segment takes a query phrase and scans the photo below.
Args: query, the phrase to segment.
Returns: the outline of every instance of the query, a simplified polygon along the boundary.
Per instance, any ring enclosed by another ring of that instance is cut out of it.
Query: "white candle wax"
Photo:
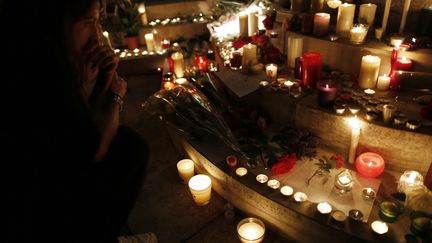
[[[409,10],[410,5],[411,1],[412,0],[405,0],[403,9],[401,21],[399,30],[399,34],[402,34],[405,28],[406,21]]]
[[[379,76],[376,87],[379,90],[384,91],[389,89],[389,85],[390,85],[391,78],[389,77],[385,74],[381,76]]]
[[[358,83],[359,87],[365,89],[369,88],[373,88],[375,87],[378,76],[381,60],[378,56],[367,55],[362,57]]]
[[[183,77],[184,75],[184,61],[183,56],[181,52],[174,52],[171,57],[173,62],[174,70],[174,72],[177,78]]]
[[[271,179],[273,180],[269,180],[267,183],[267,187],[268,186],[273,189],[278,189],[280,186],[280,182],[278,180],[274,179]]]
[[[293,188],[289,186],[286,185],[284,186],[280,189],[281,194],[285,196],[291,196],[293,193]]]
[[[248,14],[244,13],[240,13],[238,17],[239,23],[239,36],[248,36]]]
[[[257,243],[262,241],[264,237],[265,231],[263,224],[258,224],[260,223],[255,222],[255,220],[249,220],[245,222],[240,222],[237,231],[241,242],[248,243]]]
[[[194,174],[194,164],[192,160],[188,159],[182,159],[184,160],[180,160],[177,164],[177,167],[179,175],[182,179],[184,184],[187,184],[189,180]]]
[[[423,180],[425,179],[423,177],[419,172],[411,170],[409,171],[405,171],[401,176],[398,183],[398,191],[401,192],[405,192],[407,189],[419,186],[423,186],[424,184]]]
[[[145,7],[144,3],[141,3],[138,7],[138,11],[140,15],[141,24],[143,25],[147,25],[148,23],[148,21]]]
[[[248,30],[249,36],[251,36],[255,34],[258,30],[258,16],[256,12],[250,12],[248,15],[249,26]]]
[[[258,63],[257,56],[257,46],[249,43],[249,44],[243,46],[243,52],[242,63],[242,67],[250,67]]]
[[[378,220],[375,221],[371,223],[371,227],[374,232],[378,234],[384,234],[388,232],[388,227],[386,223]]]
[[[363,43],[365,38],[367,34],[368,29],[367,26],[363,25],[356,25],[352,27],[350,31],[350,41],[353,43],[358,44]]]
[[[352,28],[354,17],[355,10],[355,6],[356,5],[352,4],[345,3],[341,5],[340,4],[337,19],[336,30],[336,34],[340,36],[341,37],[349,37],[351,28]]]
[[[382,22],[382,26],[381,27],[383,31],[384,34],[386,31],[388,19],[391,5],[392,0],[386,0],[384,11]]]
[[[188,185],[194,200],[197,205],[201,206],[205,205],[209,203],[211,198],[211,178],[206,175],[200,174],[194,176],[189,180]]]
[[[242,167],[240,167],[236,169],[236,174],[241,177],[247,174],[247,172],[248,172],[246,168]]]
[[[294,194],[294,198],[296,202],[303,202],[307,200],[307,198],[308,198],[306,194],[302,192],[297,192]]]
[[[295,66],[295,59],[303,54],[303,38],[299,37],[296,37],[288,36],[287,41],[287,63],[289,68],[294,68]]]
[[[360,123],[357,118],[353,118],[349,120],[352,130],[351,133],[351,137],[349,153],[349,163],[354,163],[356,151],[358,144],[360,136],[360,127],[361,127]]]
[[[373,26],[376,12],[377,6],[376,4],[367,3],[365,4],[361,4],[360,7],[358,18],[358,22],[366,24],[371,27]]]
[[[332,211],[332,207],[329,203],[325,202],[322,202],[317,205],[317,210],[322,214],[328,214]]]
[[[330,8],[334,9],[338,8],[341,4],[342,2],[339,0],[328,0],[327,3],[327,4]]]
[[[147,49],[150,52],[155,51],[155,46],[154,37],[153,33],[147,33],[146,35],[145,33],[145,38]]]

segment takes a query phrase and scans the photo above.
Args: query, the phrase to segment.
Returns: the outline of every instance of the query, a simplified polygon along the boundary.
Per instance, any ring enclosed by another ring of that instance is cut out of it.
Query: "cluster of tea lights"
[[[150,53],[147,49],[137,48],[133,50],[132,51],[128,49],[122,49],[124,50],[116,49],[114,50],[116,54],[121,59],[138,58],[136,57],[151,56],[157,55],[161,56],[165,54],[166,52],[166,50],[154,51],[150,51]]]
[[[183,23],[188,21],[188,18],[178,17],[175,17],[171,18],[166,18],[162,20],[160,19],[155,19],[149,22],[148,25],[153,26],[160,25],[164,26],[170,24],[174,24]],[[205,23],[212,19],[212,16],[206,16],[202,13],[200,13],[197,15],[192,17],[191,20],[192,22],[197,23]]]

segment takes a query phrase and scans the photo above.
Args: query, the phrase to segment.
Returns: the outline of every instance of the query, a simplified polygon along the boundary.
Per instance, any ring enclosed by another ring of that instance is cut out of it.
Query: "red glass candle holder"
[[[238,70],[242,68],[242,58],[243,56],[241,51],[239,50],[235,50],[230,53],[230,58],[229,62],[230,64],[230,68],[234,70]]]
[[[161,83],[162,89],[169,90],[173,89],[175,86],[175,75],[173,73],[167,72],[169,73],[164,74],[162,78],[162,82]]]
[[[195,65],[199,71],[206,72],[208,69],[208,61],[206,55],[202,52],[197,52],[195,56]]]
[[[406,71],[410,71],[412,67],[412,63],[413,64],[411,59],[407,58],[405,56],[401,58],[399,58],[397,59],[395,63],[394,62],[395,68],[394,66],[395,71],[397,70]]]
[[[161,41],[161,45],[163,49],[168,49],[170,46],[170,40],[165,39]]]
[[[315,88],[317,84],[321,79],[322,65],[322,61],[320,53],[316,52],[307,52],[302,55],[302,75],[303,85],[307,87]]]
[[[370,152],[365,152],[367,153],[360,154],[357,158],[355,164],[357,171],[362,175],[366,177],[372,178],[380,176],[383,172],[385,167],[385,162],[383,158],[378,154]]]
[[[322,81],[318,82],[317,86],[318,90],[318,104],[323,107],[329,107],[333,105],[337,97],[338,85],[337,83],[330,80],[326,80],[328,81]]]

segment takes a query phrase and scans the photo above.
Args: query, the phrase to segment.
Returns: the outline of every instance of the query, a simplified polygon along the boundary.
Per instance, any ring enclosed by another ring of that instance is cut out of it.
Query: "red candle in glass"
[[[357,158],[355,164],[357,171],[362,175],[366,177],[372,178],[380,176],[383,172],[385,167],[385,162],[383,158],[378,154],[371,152],[365,152],[367,153],[360,154]]]
[[[168,59],[168,63],[169,71],[170,73],[174,73],[174,63],[171,57],[171,55],[170,55],[166,58]]]
[[[197,52],[195,56],[195,64],[197,68],[201,71],[205,72],[207,71],[208,63],[207,59],[205,54],[201,52]]]
[[[321,81],[319,82],[318,83],[318,102],[320,106],[327,107],[333,105],[334,102],[336,98],[338,88],[336,83],[331,81]]]
[[[399,51],[399,47],[394,47],[396,48],[393,48],[391,55],[391,67],[395,66],[394,65],[394,64],[398,58]]]
[[[412,67],[412,60],[403,56],[402,58],[398,58],[395,63],[394,66],[394,71],[398,70],[405,71],[410,71]]]
[[[321,80],[322,65],[322,61],[320,53],[316,52],[307,52],[302,55],[302,75],[303,85],[307,87],[310,87],[315,88],[317,84],[317,82]]]
[[[161,41],[162,48],[164,49],[168,49],[170,46],[170,40],[165,39]]]

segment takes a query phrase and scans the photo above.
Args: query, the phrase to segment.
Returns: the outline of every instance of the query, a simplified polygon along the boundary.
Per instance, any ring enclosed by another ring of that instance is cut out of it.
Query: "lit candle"
[[[289,81],[286,81],[282,84],[290,90],[294,85],[294,82],[287,80]]]
[[[179,175],[182,179],[184,184],[187,184],[189,180],[193,175],[194,177],[194,163],[192,160],[188,159],[182,159],[184,160],[180,160],[177,164],[177,167]]]
[[[399,34],[402,34],[405,28],[406,21],[409,10],[410,5],[411,1],[412,0],[405,0],[404,3],[404,5],[402,15],[399,31]]]
[[[268,176],[264,174],[260,174],[256,176],[256,180],[260,183],[266,183],[268,180]]]
[[[245,67],[250,67],[258,63],[257,56],[257,46],[254,44],[249,43],[249,44],[243,46],[243,50],[242,65],[243,69]]]
[[[385,33],[386,31],[388,20],[389,15],[390,11],[391,5],[392,0],[386,0],[384,11],[382,22],[382,23],[381,27],[383,31],[381,32]]]
[[[377,221],[373,221],[371,224],[371,227],[374,232],[381,235],[382,234],[384,234],[388,232],[388,227],[386,223],[378,220]]]
[[[362,196],[364,200],[371,200],[375,199],[376,195],[375,191],[371,188],[370,187],[368,188],[364,188],[362,191]]]
[[[244,243],[257,243],[261,242],[264,238],[265,232],[265,227],[264,223],[260,220],[256,218],[251,217],[242,220],[238,223],[237,227],[237,231],[239,239]]]
[[[398,183],[398,191],[400,192],[404,192],[409,188],[411,188],[424,185],[423,178],[423,177],[419,172],[412,170],[408,170],[410,171],[405,171],[401,176]]]
[[[322,202],[317,205],[317,210],[322,214],[329,214],[332,210],[332,206],[327,202]]]
[[[396,47],[400,47],[402,44],[405,38],[400,36],[393,36],[389,38],[391,39],[390,40],[389,44],[392,46]]]
[[[370,88],[374,88],[378,77],[381,60],[378,56],[367,55],[362,57],[358,83],[361,88],[365,89]]]
[[[172,54],[171,57],[173,64],[173,69],[175,74],[177,78],[183,77],[184,75],[184,61],[183,56],[181,52],[176,52]]]
[[[208,69],[208,61],[206,56],[205,53],[201,52],[197,52],[195,56],[195,65],[199,71],[206,72]]]
[[[295,59],[303,54],[303,38],[299,37],[296,37],[288,36],[287,41],[287,63],[289,68],[294,68],[295,66]]]
[[[246,13],[240,13],[238,17],[239,23],[239,36],[248,36],[248,14]]]
[[[267,186],[273,189],[278,189],[280,187],[280,183],[279,181],[275,179],[272,179],[267,182]]]
[[[293,188],[289,186],[286,185],[284,186],[280,189],[281,194],[285,196],[291,196],[293,193]]]
[[[377,84],[376,88],[379,90],[384,91],[389,89],[389,85],[390,85],[391,78],[385,74],[384,74],[378,78]]]
[[[360,123],[358,119],[354,117],[349,120],[349,124],[351,125],[352,129],[351,133],[351,137],[349,153],[349,163],[354,163],[355,156],[359,140],[360,136],[360,127],[361,127]]]
[[[321,81],[322,65],[322,61],[321,56],[319,52],[307,52],[302,55],[302,81],[304,86],[312,88],[316,88],[318,82]]]
[[[162,46],[162,48],[167,49],[170,47],[170,40],[166,39],[163,39],[161,44]]]
[[[358,22],[366,24],[371,27],[373,26],[376,12],[377,6],[376,4],[366,3],[365,4],[361,4],[360,7],[358,18]]]
[[[402,58],[398,58],[395,63],[394,65],[394,69],[393,71],[401,70],[402,71],[410,71],[412,67],[412,60],[403,56]]]
[[[350,31],[350,41],[354,44],[359,44],[363,43],[367,34],[368,30],[368,26],[361,24],[356,24],[358,25],[353,25],[353,26]]]
[[[236,174],[240,177],[241,177],[247,174],[248,173],[247,169],[243,167],[240,167],[236,169]]]
[[[364,92],[366,95],[371,96],[372,96],[376,93],[375,90],[371,89],[365,89]]]
[[[327,35],[329,26],[330,20],[330,14],[326,13],[316,13],[314,16],[313,34],[319,36]]]
[[[371,178],[380,176],[383,172],[385,167],[385,162],[383,158],[378,154],[370,152],[366,152],[366,153],[361,154],[357,157],[355,166],[356,166],[357,171],[362,175],[366,177],[370,177]]]
[[[355,10],[355,6],[356,5],[352,4],[345,3],[341,5],[340,4],[337,19],[336,30],[336,34],[340,36],[341,37],[349,37],[351,26],[352,28],[354,17]]]
[[[258,30],[258,16],[256,12],[250,12],[248,15],[249,26],[248,30],[249,36],[253,36]]]
[[[329,81],[320,81],[322,82],[318,82],[318,102],[320,106],[327,107],[333,105],[333,104],[336,99],[337,94],[337,90],[338,90],[335,82]]]
[[[172,82],[164,82],[163,85],[163,89],[168,90],[172,90],[175,86],[176,85]]]
[[[335,186],[336,190],[341,194],[346,193],[352,190],[353,184],[354,184],[352,176],[349,170],[348,169],[344,169],[344,170],[337,175],[336,174]]]
[[[327,3],[327,4],[330,8],[335,9],[339,7],[342,3],[340,0],[328,0]]]
[[[175,83],[181,85],[186,85],[188,82],[189,81],[185,78],[179,78],[175,80]]]
[[[308,198],[306,194],[302,192],[296,192],[294,195],[294,200],[297,202],[303,202],[307,200]]]
[[[148,33],[146,34],[145,35],[145,39],[148,52],[156,51],[155,50],[154,36],[153,33]]]
[[[267,64],[266,67],[266,76],[269,81],[273,81],[276,80],[277,76],[278,65],[274,64],[270,63],[272,64]]]
[[[211,198],[211,188],[212,184],[211,179],[209,176],[201,174],[193,176],[189,181],[188,184],[194,200],[197,205],[201,206],[205,205],[209,203]]]
[[[110,39],[109,34],[107,31],[103,31],[102,36],[103,34],[103,40],[104,44],[112,48],[112,44]]]
[[[143,25],[147,25],[148,23],[147,15],[146,13],[146,9],[144,3],[140,3],[138,7],[138,11],[140,15],[141,24]]]

